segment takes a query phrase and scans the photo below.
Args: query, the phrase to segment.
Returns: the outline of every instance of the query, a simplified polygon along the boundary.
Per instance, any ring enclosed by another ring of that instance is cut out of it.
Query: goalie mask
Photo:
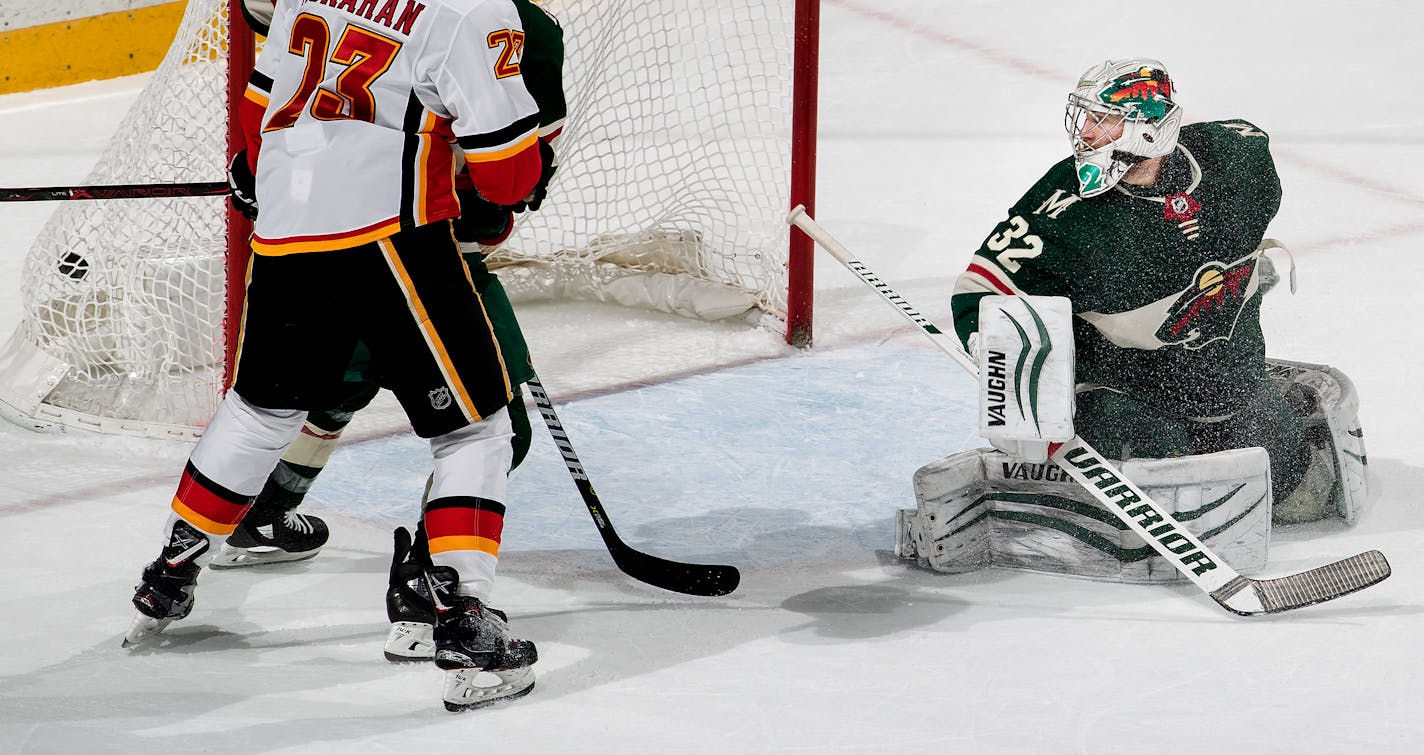
[[[266,36],[269,32],[269,27],[274,14],[276,0],[243,0],[240,7],[243,16],[253,31],[260,36]]]
[[[1132,167],[1146,159],[1169,154],[1176,145],[1182,117],[1181,107],[1174,101],[1175,89],[1163,65],[1152,59],[1134,58],[1106,61],[1089,69],[1081,76],[1075,91],[1069,95],[1065,123],[1074,151],[1081,196],[1087,198],[1104,192],[1116,185]]]

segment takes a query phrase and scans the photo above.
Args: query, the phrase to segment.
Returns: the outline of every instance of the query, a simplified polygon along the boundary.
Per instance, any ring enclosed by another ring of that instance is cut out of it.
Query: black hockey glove
[[[244,148],[235,155],[228,168],[229,199],[235,209],[249,221],[255,221],[258,214],[258,204],[255,192],[255,177],[248,166],[247,152]]]
[[[474,189],[459,189],[457,193],[461,206],[461,216],[453,220],[454,234],[457,240],[463,243],[477,243],[483,246],[496,246],[504,241],[512,230],[513,224],[513,210],[494,204],[480,196]]]
[[[548,184],[558,167],[557,157],[552,147],[547,141],[539,139],[539,147],[543,165],[539,180],[531,192],[521,201],[509,207],[514,212],[535,211],[539,210],[546,196]]]

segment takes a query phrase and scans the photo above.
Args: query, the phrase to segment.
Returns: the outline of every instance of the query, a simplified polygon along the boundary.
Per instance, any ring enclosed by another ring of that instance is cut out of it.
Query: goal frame
[[[224,346],[222,389],[224,393],[232,385],[245,290],[245,276],[251,253],[250,240],[253,224],[228,201],[226,208],[226,256],[225,313],[223,322]],[[226,136],[229,161],[245,147],[245,140],[236,115],[238,105],[244,97],[248,82],[255,66],[256,50],[256,35],[244,19],[243,0],[228,0],[228,21],[229,57],[227,69],[227,111]]]
[[[792,75],[792,109],[789,202],[787,209],[803,206],[810,213],[815,213],[819,66],[820,0],[795,0]],[[793,233],[787,228],[787,311],[783,336],[788,345],[809,349],[813,340],[814,276],[814,243],[804,234]],[[235,357],[244,291],[244,276],[251,250],[248,244],[252,223],[230,206],[226,208],[227,243],[226,313],[223,330],[226,342],[223,386],[230,386]],[[227,0],[230,44],[227,89],[228,111],[227,135],[229,159],[245,146],[239,124],[232,116],[244,95],[255,60],[256,38],[249,26],[242,22],[244,0]]]
[[[577,106],[561,136],[568,163],[558,176],[559,211],[528,214],[490,261],[515,301],[593,300],[776,331],[796,348],[812,345],[814,247],[779,221],[777,206],[815,206],[820,0],[774,0],[774,4],[684,6],[685,0],[567,0],[553,9],[574,26],[567,88]],[[0,417],[37,430],[77,429],[119,435],[195,440],[234,378],[253,226],[222,197],[227,165],[246,145],[236,115],[245,99],[260,40],[245,20],[255,0],[189,0],[172,46],[81,187],[23,190],[25,199],[90,199],[57,211],[31,244],[22,270],[26,316],[0,348]],[[640,66],[609,52],[621,44],[656,57],[656,66]],[[684,11],[706,10],[714,23],[688,26]]]

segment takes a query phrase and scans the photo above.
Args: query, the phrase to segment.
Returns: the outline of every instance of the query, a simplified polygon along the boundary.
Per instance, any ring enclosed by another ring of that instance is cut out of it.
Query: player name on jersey
[[[411,26],[425,8],[425,4],[412,0],[307,0],[305,2],[319,4],[342,10],[383,25],[405,35],[411,35]],[[401,10],[397,16],[397,8]]]

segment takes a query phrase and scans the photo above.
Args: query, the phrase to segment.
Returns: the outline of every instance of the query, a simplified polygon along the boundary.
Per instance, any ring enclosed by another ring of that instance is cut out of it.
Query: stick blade
[[[1371,550],[1336,562],[1295,574],[1275,579],[1257,580],[1239,577],[1210,594],[1214,599],[1228,610],[1243,616],[1279,613],[1321,603],[1367,588],[1388,578],[1393,572],[1383,552]],[[1239,595],[1258,604],[1250,606],[1232,605],[1232,599]]]
[[[709,597],[726,595],[734,591],[740,584],[740,571],[731,565],[709,565],[674,562],[625,547],[609,549],[616,565],[627,575],[637,580],[666,590],[683,594]]]

